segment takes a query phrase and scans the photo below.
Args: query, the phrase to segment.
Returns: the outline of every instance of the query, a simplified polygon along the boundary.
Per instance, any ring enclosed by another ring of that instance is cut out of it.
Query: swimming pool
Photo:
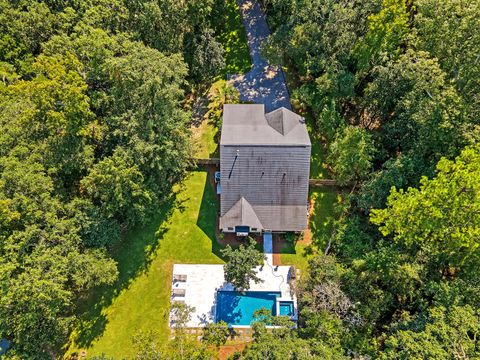
[[[279,315],[282,316],[290,316],[290,317],[294,315],[294,305],[293,301],[280,301],[279,304]]]
[[[216,322],[223,320],[229,325],[249,326],[253,319],[253,313],[257,310],[264,308],[271,310],[272,315],[276,315],[276,299],[280,296],[280,292],[249,291],[241,293],[233,291],[218,291],[216,298]]]

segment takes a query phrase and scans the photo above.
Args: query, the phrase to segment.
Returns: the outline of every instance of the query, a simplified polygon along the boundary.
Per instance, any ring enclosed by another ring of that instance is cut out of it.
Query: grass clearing
[[[309,227],[311,234],[311,242],[317,247],[320,252],[324,252],[332,232],[332,223],[335,218],[334,206],[339,202],[341,194],[333,191],[315,188],[310,190],[310,202],[312,207],[309,222]]]
[[[158,333],[162,341],[167,341],[169,333],[168,321],[171,274],[173,263],[223,263],[219,252],[220,248],[215,239],[215,217],[218,210],[218,206],[214,191],[205,172],[196,171],[191,173],[183,183],[175,188],[174,199],[162,209],[162,213],[148,226],[132,230],[123,240],[113,255],[119,265],[120,277],[115,286],[98,289],[89,300],[83,302],[80,327],[72,334],[73,342],[70,354],[79,349],[85,349],[89,357],[104,353],[117,359],[130,358],[134,355],[132,337],[140,330],[146,331],[153,330]]]
[[[311,189],[309,193],[310,203],[312,207],[310,211],[309,224],[309,232],[308,237],[298,242],[294,245],[287,242],[281,250],[281,255],[280,259],[282,264],[287,265],[292,265],[301,270],[301,274],[305,274],[308,268],[308,261],[309,257],[318,252],[323,253],[326,247],[332,232],[332,222],[334,219],[334,209],[335,205],[339,200],[340,194],[332,191],[328,191],[321,189]]]
[[[201,124],[197,127],[193,127],[192,131],[193,135],[193,141],[195,149],[195,158],[206,158],[215,157],[215,155],[218,155],[218,145],[216,140],[216,136],[219,130],[211,121],[207,120],[203,120]]]
[[[308,265],[308,257],[310,252],[308,244],[301,242],[297,242],[294,247],[291,243],[286,243],[281,250],[281,265],[292,265],[301,271],[301,274],[303,274],[307,271]]]
[[[310,137],[312,146],[311,148],[310,171],[310,178],[319,179],[327,179],[332,177],[328,172],[325,162],[326,154],[327,151],[324,144],[320,138],[311,124],[313,120],[308,121],[308,130]]]

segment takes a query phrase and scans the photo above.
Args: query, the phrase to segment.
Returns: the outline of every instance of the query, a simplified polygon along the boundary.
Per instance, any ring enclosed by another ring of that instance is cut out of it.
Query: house
[[[283,107],[265,114],[264,104],[229,104],[224,106],[224,111],[220,145],[220,174],[221,190],[220,199],[221,205],[219,227],[224,232],[234,232],[238,235],[246,235],[250,233],[272,232],[301,231],[307,228],[308,199],[308,185],[310,166],[311,145],[304,119],[300,116]]]

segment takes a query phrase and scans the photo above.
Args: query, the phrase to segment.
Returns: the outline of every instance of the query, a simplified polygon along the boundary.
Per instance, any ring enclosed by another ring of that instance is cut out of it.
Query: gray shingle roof
[[[220,227],[223,228],[239,226],[246,225],[244,226],[249,226],[252,228],[263,229],[263,226],[256,214],[250,203],[242,196],[228,211],[224,216],[220,218]]]
[[[220,146],[220,164],[222,191],[221,195],[220,228],[224,228],[245,225],[255,228],[277,231],[299,231],[307,228],[308,193],[308,184],[311,147],[306,127],[299,116],[288,110],[282,108],[263,115],[263,105],[226,105],[222,130],[222,140]]]
[[[266,145],[310,145],[310,141],[304,120],[302,117],[285,108],[280,108],[270,113],[265,114],[263,104],[225,104],[224,109],[222,129],[220,144],[225,145],[233,144],[238,145],[253,145],[257,144]]]

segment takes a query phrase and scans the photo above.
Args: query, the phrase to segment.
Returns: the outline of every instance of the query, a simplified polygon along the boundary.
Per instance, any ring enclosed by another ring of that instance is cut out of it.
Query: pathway
[[[268,265],[273,266],[273,246],[272,233],[264,233],[263,236],[263,244],[265,259],[265,261]]]
[[[244,26],[246,31],[248,44],[253,65],[252,70],[245,74],[239,75],[229,75],[229,79],[240,92],[240,100],[255,103],[263,103],[267,112],[274,110],[282,106],[291,110],[290,98],[282,69],[278,66],[271,66],[261,54],[261,47],[263,42],[267,39],[270,34],[265,16],[257,0],[237,0],[241,13]]]

